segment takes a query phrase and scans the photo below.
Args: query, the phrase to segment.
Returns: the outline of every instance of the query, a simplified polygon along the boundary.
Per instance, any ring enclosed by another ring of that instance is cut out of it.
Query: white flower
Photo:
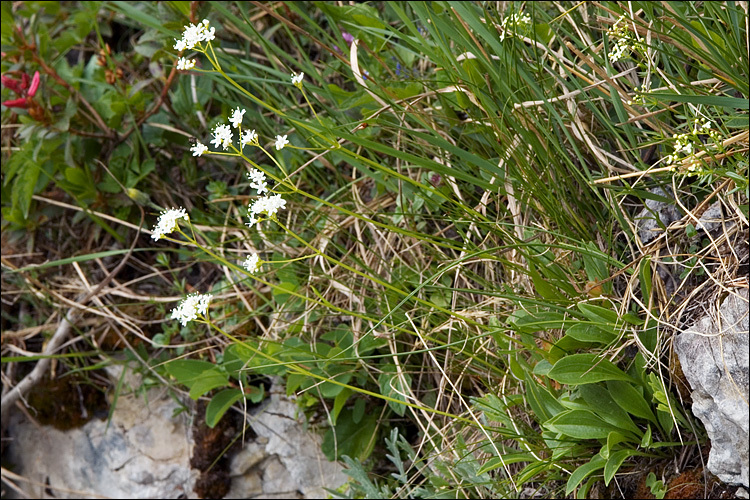
[[[243,267],[250,273],[254,273],[260,269],[261,262],[257,253],[252,253],[254,254],[249,255],[243,263]]]
[[[180,70],[187,70],[192,69],[195,65],[195,60],[191,60],[183,57],[178,60],[177,65],[177,69]]]
[[[259,222],[257,218],[252,215],[250,216],[249,217],[249,221],[246,225],[251,228]]]
[[[287,139],[287,135],[277,135],[275,144],[276,150],[280,150],[284,148],[289,142]]]
[[[215,39],[215,28],[209,28],[209,22],[207,19],[197,25],[184,26],[184,32],[182,38],[179,40],[175,39],[176,43],[174,47],[175,50],[182,51],[186,49],[193,49],[198,44],[203,41],[209,42]]]
[[[188,49],[192,49],[196,45],[202,41],[204,28],[201,24],[197,26],[191,24],[188,26],[184,26],[185,30],[183,34],[183,39]]]
[[[267,191],[267,187],[265,174],[261,171],[257,169],[253,169],[246,175],[251,182],[251,188],[256,189],[259,195],[260,195]]]
[[[217,125],[214,131],[214,138],[211,142],[217,149],[221,144],[225,150],[232,141],[232,133],[229,125],[223,124],[225,125]]]
[[[178,319],[184,328],[189,321],[196,319],[198,315],[205,315],[208,309],[208,305],[213,295],[196,293],[187,296],[172,312],[172,319]]]
[[[243,135],[241,139],[241,145],[244,146],[245,144],[258,145],[258,136],[255,130],[250,131],[246,131]]]
[[[276,195],[259,198],[249,207],[251,220],[256,218],[257,215],[265,214],[268,217],[274,217],[278,210],[285,208],[286,201],[281,198],[281,195],[277,194]]]
[[[157,240],[177,229],[178,225],[177,220],[181,218],[189,221],[189,217],[184,208],[176,209],[172,208],[172,209],[163,211],[159,217],[157,224],[154,228],[152,235],[152,239]]]
[[[200,156],[207,151],[208,151],[208,147],[199,142],[197,144],[189,149],[193,152],[193,156]]]
[[[232,124],[234,128],[238,128],[242,122],[243,116],[247,110],[243,109],[241,111],[239,107],[237,107],[233,112],[232,116],[228,119]]]
[[[291,76],[291,81],[295,86],[300,87],[301,87],[302,81],[304,77],[304,73],[302,72],[299,74],[292,73]]]

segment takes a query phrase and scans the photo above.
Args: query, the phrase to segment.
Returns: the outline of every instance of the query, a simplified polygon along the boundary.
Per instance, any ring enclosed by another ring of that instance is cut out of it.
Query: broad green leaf
[[[594,354],[583,353],[568,356],[558,360],[548,374],[548,377],[560,383],[570,385],[575,385],[593,383],[608,380],[619,380],[635,382],[631,377],[626,374],[609,361],[599,357]]]
[[[618,444],[624,441],[626,441],[626,437],[621,434],[621,433],[613,431],[608,434],[606,444],[601,448],[600,454],[606,459],[608,459],[613,448]]]
[[[653,423],[658,423],[650,406],[640,392],[632,385],[626,382],[617,380],[611,380],[607,382],[607,387],[612,398],[622,409],[633,415],[650,421]]]
[[[638,454],[637,450],[627,449],[611,453],[604,467],[604,477],[605,485],[608,485],[624,461],[631,456]]]
[[[411,393],[411,376],[405,373],[401,376],[398,374],[397,369],[394,365],[386,365],[385,369],[391,369],[394,371],[384,371],[378,378],[381,394],[404,402],[408,401],[406,396]],[[404,416],[407,407],[391,400],[387,402],[394,412],[400,416]]]
[[[640,430],[633,422],[627,412],[617,405],[607,389],[597,384],[586,384],[578,386],[578,391],[591,408],[591,410],[607,422],[619,428],[624,432],[629,431],[637,435],[641,434]]]
[[[207,361],[188,359],[181,359],[177,360],[171,361],[165,365],[166,371],[176,379],[180,383],[189,386],[196,380],[202,376],[204,372],[215,368],[215,365]]]
[[[566,335],[579,341],[586,342],[594,342],[604,344],[609,344],[618,337],[614,332],[603,329],[592,323],[578,323],[566,329]]]
[[[235,388],[231,388],[219,392],[213,397],[207,406],[205,415],[206,419],[206,423],[209,428],[214,428],[215,426],[230,407],[237,401],[243,398],[242,390]]]
[[[587,463],[580,466],[572,473],[567,482],[566,487],[566,496],[570,494],[584,479],[596,471],[602,469],[605,464],[605,459],[601,455],[597,454]]]
[[[331,414],[332,425],[336,425],[337,418],[342,409],[343,409],[346,402],[353,393],[352,389],[344,388],[335,398],[333,408]]]
[[[588,303],[579,303],[577,306],[579,310],[583,313],[586,318],[596,323],[601,323],[603,327],[606,325],[616,325],[619,321],[619,317],[616,311]]]
[[[561,412],[566,410],[547,389],[547,388],[537,382],[531,374],[527,374],[526,379],[527,401],[538,418],[538,423],[543,423]]]
[[[328,429],[324,437],[321,449],[329,460],[336,460],[344,454],[364,461],[371,453],[377,441],[377,433],[379,412],[372,412],[364,415],[358,423],[353,420],[351,411],[344,409],[339,415],[336,425]]]
[[[228,383],[228,375],[217,367],[210,370],[204,371],[198,379],[194,380],[190,388],[189,394],[192,399],[196,400],[203,395],[212,390],[221,387],[225,387]]]
[[[619,428],[613,425],[608,423],[590,411],[580,410],[570,410],[561,413],[544,423],[544,426],[549,429],[577,439],[603,439],[607,437],[610,432],[619,430]]]

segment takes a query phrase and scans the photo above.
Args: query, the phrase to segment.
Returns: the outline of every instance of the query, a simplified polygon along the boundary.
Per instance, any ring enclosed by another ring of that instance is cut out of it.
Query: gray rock
[[[92,495],[100,495],[111,498],[175,498],[192,495],[194,476],[189,465],[190,443],[185,419],[171,417],[178,405],[163,391],[149,391],[148,405],[140,395],[121,395],[108,429],[107,421],[93,420],[79,428],[63,431],[51,427],[34,425],[17,412],[11,413],[8,431],[13,440],[10,446],[10,458],[18,473],[33,481],[27,485],[27,494],[32,498],[80,498]],[[50,490],[54,496],[47,494],[46,489]]]
[[[750,389],[748,329],[748,289],[736,289],[724,300],[717,314],[708,315],[675,338],[675,348],[684,372],[692,388],[693,414],[703,422],[711,441],[711,450],[707,464],[710,471],[726,483],[748,486],[749,452],[748,436],[750,415],[748,404]]]
[[[682,215],[676,204],[653,200],[646,200],[644,209],[636,216],[635,221],[641,243],[645,245],[664,233],[664,228],[669,226],[673,222],[681,219]],[[670,199],[674,199],[674,196],[668,187],[666,192],[663,188],[656,188],[649,191],[653,194]]]
[[[93,496],[112,498],[196,498],[193,488],[199,472],[189,466],[193,447],[192,429],[186,412],[173,417],[180,406],[163,388],[148,390],[146,397],[129,394],[120,395],[109,428],[106,421],[92,420],[80,428],[63,431],[33,424],[19,412],[9,414],[9,457],[15,472],[31,481],[20,485],[28,498],[79,498]],[[234,456],[230,466],[231,488],[225,498],[324,498],[329,495],[323,488],[337,489],[349,480],[340,464],[328,462],[320,450],[320,437],[308,430],[298,414],[296,403],[282,394],[283,388],[274,387],[267,400],[249,416],[256,438],[245,443],[243,449]],[[132,380],[125,384],[137,388],[141,381]],[[111,373],[113,380],[118,380],[119,374]]]
[[[245,484],[255,484],[255,478],[259,473],[262,477],[262,493],[256,493],[256,498],[325,498],[329,495],[323,488],[336,489],[347,483],[348,478],[343,472],[343,467],[335,462],[329,462],[320,449],[321,437],[306,429],[304,419],[299,413],[295,402],[283,394],[284,386],[275,384],[269,392],[269,399],[265,401],[255,415],[249,416],[249,422],[257,436],[254,446],[247,446],[235,455],[232,461],[233,480],[231,489],[225,498],[247,498],[247,493],[239,488]]]

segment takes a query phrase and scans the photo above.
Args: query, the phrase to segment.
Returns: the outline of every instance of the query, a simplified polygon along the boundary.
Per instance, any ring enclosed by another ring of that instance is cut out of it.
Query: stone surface
[[[325,498],[330,495],[323,488],[336,489],[345,484],[349,478],[343,472],[342,466],[337,463],[329,462],[320,449],[321,437],[305,429],[304,419],[298,415],[296,403],[285,396],[282,392],[284,388],[274,385],[269,392],[269,398],[261,406],[260,410],[249,418],[251,427],[257,436],[254,446],[246,446],[234,456],[231,466],[233,473],[232,487],[226,498],[244,498],[253,494],[259,498]],[[254,484],[253,478],[260,472],[262,479],[262,492],[240,491],[240,484]],[[263,452],[259,454],[259,445]]]
[[[646,245],[659,236],[664,233],[664,228],[669,226],[674,221],[681,219],[682,215],[675,203],[669,203],[648,199],[644,201],[646,206],[635,218],[635,222],[638,229],[638,235],[643,245]],[[666,192],[663,188],[656,188],[649,191],[653,194],[670,199],[674,199],[674,196],[669,188]]]
[[[178,405],[163,391],[150,391],[148,404],[140,397],[133,395],[121,395],[108,429],[107,421],[93,420],[80,428],[63,431],[47,426],[37,427],[22,415],[14,412],[10,417],[8,431],[13,440],[10,444],[10,459],[17,473],[33,481],[25,486],[30,498],[83,498],[92,494],[115,498],[175,498],[192,493],[194,476],[189,466],[190,443],[185,418],[171,416]]]
[[[675,338],[675,349],[686,377],[692,388],[693,414],[703,422],[711,441],[711,449],[708,462],[708,469],[724,482],[748,487],[749,447],[748,437],[750,413],[748,403],[750,389],[748,327],[748,289],[734,289],[721,305],[718,312],[707,316]]]
[[[192,448],[192,429],[186,412],[173,416],[180,406],[164,389],[150,389],[146,397],[124,394],[120,396],[109,427],[106,421],[94,420],[77,429],[62,431],[46,426],[37,426],[19,412],[11,412],[8,432],[10,437],[8,457],[15,473],[31,481],[20,484],[29,498],[78,498],[96,496],[111,498],[196,498],[193,488],[200,471],[190,468]],[[268,399],[248,416],[257,437],[247,442],[231,461],[230,470],[233,485],[225,498],[324,498],[329,495],[323,488],[337,489],[348,480],[339,463],[330,463],[320,451],[320,437],[307,430],[302,419],[298,417],[296,404],[273,387]]]

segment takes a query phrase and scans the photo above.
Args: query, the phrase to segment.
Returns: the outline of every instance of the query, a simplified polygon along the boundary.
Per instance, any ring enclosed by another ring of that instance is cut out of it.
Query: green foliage
[[[142,240],[137,268],[159,276],[135,296],[172,296],[199,289],[215,294],[204,329],[165,324],[149,337],[160,356],[159,372],[187,388],[191,398],[210,397],[205,419],[212,428],[232,406],[261,402],[266,393],[258,378],[277,377],[306,414],[322,416],[323,454],[348,465],[353,497],[511,497],[533,486],[545,497],[586,496],[597,480],[607,484],[642,459],[667,458],[680,446],[673,435],[695,432],[688,413],[653,367],[664,363],[666,335],[660,323],[677,298],[664,298],[664,248],[675,248],[675,226],[661,228],[669,245],[643,247],[633,218],[645,201],[666,201],[651,188],[671,184],[689,211],[715,195],[747,217],[747,172],[748,74],[746,13],[735,3],[485,3],[441,2],[325,3],[138,2],[2,4],[3,75],[42,72],[42,85],[28,108],[3,108],[3,122],[14,134],[2,164],[3,229],[48,229],[50,208],[41,199],[60,195],[122,244],[147,207],[147,228],[161,207],[188,206],[191,220],[169,241]],[[196,139],[203,144],[237,107],[247,110],[241,125],[257,132],[259,144],[194,156],[189,149]],[[252,167],[267,171],[270,186],[289,202],[282,216],[247,226],[244,220],[255,197],[244,174]],[[185,25],[207,19],[218,30],[210,52],[182,53],[197,60],[196,69],[177,72],[175,42]],[[715,245],[690,218],[680,275],[687,282],[722,256],[707,257]],[[96,251],[71,262],[57,257],[35,271],[117,255]],[[167,310],[155,301],[136,313],[161,322]],[[257,250],[263,265],[248,273],[237,260]],[[276,151],[272,137],[286,134],[292,145]],[[290,73],[306,73],[300,88],[289,83]],[[652,492],[664,486],[651,477]],[[18,96],[3,89],[3,101]]]

